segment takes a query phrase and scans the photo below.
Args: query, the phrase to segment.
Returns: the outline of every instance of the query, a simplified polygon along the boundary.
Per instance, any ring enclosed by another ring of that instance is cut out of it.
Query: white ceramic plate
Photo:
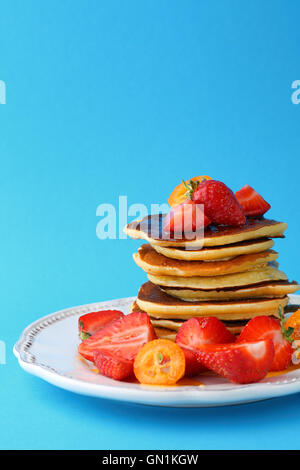
[[[78,340],[78,316],[95,310],[108,309],[119,309],[127,313],[134,298],[126,298],[106,302],[90,304],[59,311],[38,320],[26,328],[14,348],[14,353],[18,359],[20,366],[26,371],[41,378],[54,385],[70,391],[85,395],[143,404],[160,406],[199,407],[228,405],[262,400],[300,392],[300,369],[294,370],[283,375],[267,378],[257,384],[241,385],[235,385],[224,379],[214,376],[203,376],[199,377],[203,385],[188,385],[173,387],[156,387],[144,386],[133,383],[119,382],[94,373],[92,365],[80,359],[77,353]],[[290,304],[300,304],[300,296],[290,295]]]

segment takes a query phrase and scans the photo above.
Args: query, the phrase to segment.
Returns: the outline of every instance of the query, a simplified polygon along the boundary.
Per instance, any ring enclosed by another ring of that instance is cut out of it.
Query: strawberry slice
[[[272,340],[274,347],[274,359],[270,370],[273,371],[283,370],[287,368],[291,360],[292,354],[292,346],[287,338],[288,332],[284,329],[282,327],[279,321],[274,318],[267,316],[257,316],[249,321],[245,326],[238,337],[237,342],[250,341],[254,341],[268,339]]]
[[[176,336],[176,341],[179,345],[192,350],[197,350],[202,347],[203,344],[208,344],[229,343],[235,341],[235,337],[217,317],[193,317],[183,323]]]
[[[231,189],[222,182],[214,180],[204,180],[196,185],[195,182],[191,185],[186,185],[188,189],[187,194],[188,198],[193,200],[196,204],[203,204],[205,209],[205,213],[211,221],[217,224],[233,226],[240,226],[244,225],[246,221],[243,209]]]
[[[199,363],[197,354],[192,350],[187,348],[180,345],[180,346],[184,353],[185,357],[185,376],[192,377],[198,375],[203,371],[207,369]]]
[[[246,384],[259,381],[264,378],[270,369],[274,358],[274,349],[273,342],[269,339],[251,342],[224,344],[219,345],[211,344],[203,345],[200,352],[198,350],[198,359],[200,363],[221,376],[228,379],[234,383]]]
[[[93,354],[94,362],[99,371],[99,373],[106,376],[119,381],[123,380],[127,378],[133,374],[133,360],[129,361],[129,360],[122,359],[107,352],[103,352],[99,350],[95,350]]]
[[[186,367],[187,375],[196,375],[205,369],[197,360],[197,354],[195,354],[203,345],[208,344],[231,343],[235,341],[235,337],[225,326],[222,322],[215,317],[194,317],[184,322],[180,328],[176,336],[176,342],[184,351],[186,359]]]
[[[267,212],[271,207],[269,203],[264,200],[262,196],[258,193],[251,187],[248,185],[246,185],[234,194],[236,197],[243,209],[245,216],[261,216]]]
[[[78,321],[79,335],[82,340],[86,339],[100,330],[105,326],[110,323],[120,318],[125,315],[121,311],[117,310],[103,310],[89,313],[81,316]]]
[[[179,234],[198,231],[204,227],[205,227],[211,223],[207,216],[203,213],[203,209],[201,205],[197,204],[192,201],[187,199],[184,203],[178,205],[170,210],[165,219],[163,230],[168,233],[173,234],[175,233]]]
[[[124,316],[114,322],[107,325],[95,334],[81,343],[78,348],[78,352],[86,359],[92,361],[94,357],[93,355],[95,350],[101,350],[101,352],[108,352],[120,358],[131,361],[133,360],[138,352],[144,344],[157,338],[149,317],[146,313],[134,312]]]

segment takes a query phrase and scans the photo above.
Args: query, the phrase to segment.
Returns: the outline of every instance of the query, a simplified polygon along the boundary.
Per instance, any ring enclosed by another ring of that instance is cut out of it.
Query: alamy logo
[[[4,341],[0,340],[0,365],[2,365],[6,364],[6,346]]]
[[[6,104],[6,85],[4,81],[2,80],[0,80],[0,104]]]
[[[4,81],[0,80],[0,104],[6,104],[6,85]]]
[[[291,97],[291,100],[293,104],[299,104],[300,102],[300,80],[296,80],[294,81],[293,82],[291,88],[296,90],[292,93]]]
[[[176,239],[182,239],[186,249],[193,249],[189,242],[194,239],[197,231],[198,244],[196,248],[201,249],[201,242],[204,238],[204,206],[201,204],[186,205],[179,211],[175,217],[174,209],[171,209],[167,203],[160,204],[152,203],[149,211],[146,205],[139,203],[135,203],[128,206],[127,196],[119,195],[118,208],[109,203],[103,203],[98,206],[96,210],[96,216],[101,218],[96,227],[96,235],[100,240],[111,239],[126,239],[128,234],[124,232],[124,228],[128,223],[128,216],[133,217],[138,226],[136,229],[153,238],[164,235],[165,239],[174,238],[174,216],[176,220]],[[150,215],[155,217],[149,217]]]

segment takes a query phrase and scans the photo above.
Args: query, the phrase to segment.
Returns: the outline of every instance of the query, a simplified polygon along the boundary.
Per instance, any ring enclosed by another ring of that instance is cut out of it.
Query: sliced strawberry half
[[[105,326],[110,323],[124,316],[122,312],[118,310],[103,310],[89,313],[81,316],[78,321],[79,335],[82,340],[86,339],[100,330]]]
[[[146,313],[134,312],[124,316],[114,322],[107,325],[97,333],[92,336],[81,343],[78,348],[78,352],[85,358],[88,360],[93,361],[93,355],[95,350],[99,350],[110,353],[118,357],[129,361],[133,360],[138,352],[144,344],[157,338],[149,317]]]
[[[263,199],[263,197],[250,186],[246,185],[234,194],[236,197],[243,209],[245,216],[261,216],[267,212],[271,208],[270,204]]]
[[[133,374],[133,360],[128,360],[122,359],[118,357],[107,352],[103,352],[100,350],[94,350],[93,356],[94,362],[99,371],[99,373],[106,376],[118,381],[124,380],[129,377]]]
[[[270,369],[272,371],[285,370],[291,362],[292,352],[292,347],[290,343],[285,337],[288,333],[282,327],[279,321],[274,318],[267,316],[257,316],[249,321],[242,330],[237,340],[238,342],[249,341],[254,341],[268,339],[272,340],[274,347],[274,359]]]
[[[222,322],[215,317],[194,317],[184,322],[180,328],[176,336],[176,342],[184,351],[186,359],[186,367],[187,375],[197,375],[206,368],[197,361],[197,354],[195,354],[204,344],[223,343],[230,343],[235,341],[235,337],[225,326]]]
[[[197,354],[192,350],[190,349],[185,348],[184,346],[180,345],[180,346],[184,353],[185,357],[185,376],[192,377],[198,375],[203,371],[208,369],[199,363]]]
[[[269,339],[251,342],[215,345],[211,344],[203,345],[201,351],[198,351],[198,359],[201,364],[221,376],[230,380],[231,382],[243,384],[256,382],[264,378],[270,369],[274,358],[274,349],[273,342]]]
[[[194,203],[194,202],[188,199],[183,203],[178,205],[170,210],[165,219],[163,228],[165,232],[172,234],[180,234],[192,232],[197,232],[204,227],[208,226],[211,222],[209,218],[204,214],[203,210],[202,205]]]

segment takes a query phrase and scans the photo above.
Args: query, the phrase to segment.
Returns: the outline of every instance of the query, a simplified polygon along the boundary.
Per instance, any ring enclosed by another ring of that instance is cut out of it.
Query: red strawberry
[[[185,357],[185,376],[191,377],[197,375],[203,371],[207,369],[199,363],[197,354],[192,350],[187,348],[180,345],[180,346],[184,353]]]
[[[270,204],[265,201],[260,194],[256,192],[253,188],[248,185],[246,185],[234,194],[236,197],[243,209],[245,216],[261,216],[267,212],[271,208]]]
[[[184,322],[180,328],[176,336],[176,341],[179,345],[192,350],[197,350],[202,347],[203,344],[208,344],[229,343],[235,341],[235,337],[225,326],[222,322],[215,317],[194,317]]]
[[[118,319],[124,315],[121,311],[115,310],[101,310],[103,311],[92,312],[81,316],[78,321],[79,333],[81,339],[84,340],[86,339],[100,330],[109,323]]]
[[[176,206],[170,210],[165,219],[163,228],[166,232],[171,234],[178,233],[180,234],[190,232],[195,232],[206,226],[212,222],[204,215],[202,206],[194,203],[193,201],[187,199],[185,202]]]
[[[205,366],[221,376],[230,380],[231,382],[244,384],[258,381],[264,378],[270,369],[274,358],[274,349],[273,342],[269,339],[252,342],[236,343],[216,345],[212,344],[202,346],[201,351],[198,351],[198,360]]]
[[[107,325],[104,328],[81,343],[78,348],[78,352],[85,358],[93,362],[93,355],[94,351],[99,349],[103,352],[107,352],[126,360],[133,360],[138,352],[144,344],[156,338],[156,335],[153,327],[151,324],[149,316],[146,313],[135,312],[125,315],[118,320]]]
[[[180,328],[176,336],[176,343],[184,350],[186,361],[186,375],[192,376],[197,374],[206,369],[198,361],[196,351],[205,344],[218,343],[226,343],[235,341],[235,336],[230,333],[222,322],[215,317],[194,317],[184,322]]]
[[[268,316],[257,316],[249,321],[244,327],[237,340],[238,342],[249,341],[254,341],[268,339],[273,341],[275,354],[273,362],[270,370],[272,371],[283,370],[287,368],[291,360],[292,352],[292,348],[290,342],[285,337],[280,322],[273,318]]]
[[[123,380],[129,377],[133,372],[133,361],[122,359],[107,352],[103,352],[100,350],[96,350],[93,355],[95,364],[101,374],[116,380]]]
[[[213,223],[235,226],[240,226],[245,224],[245,216],[241,207],[233,192],[222,182],[214,180],[206,180],[199,183],[196,188],[192,186],[187,195],[195,202],[199,204],[204,204],[205,209],[205,213]]]

